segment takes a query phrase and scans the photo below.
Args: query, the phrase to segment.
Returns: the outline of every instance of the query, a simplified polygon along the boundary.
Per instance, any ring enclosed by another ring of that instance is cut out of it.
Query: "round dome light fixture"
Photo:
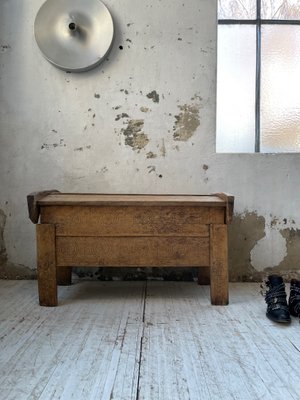
[[[64,70],[72,72],[79,72],[89,70],[100,64],[107,54],[111,47],[114,34],[114,29],[112,17],[107,7],[99,0],[47,0],[41,7],[37,14],[34,25],[34,35],[39,48],[46,59],[57,67]]]

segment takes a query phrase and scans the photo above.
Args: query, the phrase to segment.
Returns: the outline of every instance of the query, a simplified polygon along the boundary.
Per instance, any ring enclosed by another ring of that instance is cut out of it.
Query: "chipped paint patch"
[[[150,108],[145,107],[141,106],[143,107],[140,107],[140,111],[144,113],[146,113],[152,110],[148,109]]]
[[[148,97],[146,98],[153,99],[151,100],[155,103],[159,103],[159,94],[154,90],[152,91],[146,95]]]
[[[188,141],[195,133],[197,129],[200,124],[199,113],[199,106],[195,105],[190,105],[184,104],[186,105],[178,106],[181,111],[180,115],[175,115],[175,123],[173,127],[173,136],[174,140],[179,141]]]
[[[129,115],[126,113],[121,113],[123,114],[118,114],[115,119],[115,121],[117,121],[123,118],[129,118]]]
[[[271,218],[266,219],[262,216],[258,216],[255,212],[247,212],[233,217],[233,223],[228,227],[229,237],[229,276],[231,281],[260,281],[265,278],[267,274],[274,273],[282,274],[287,280],[296,277],[300,278],[299,273],[300,233],[300,229],[285,226],[287,222],[294,224],[294,220],[270,216]]]
[[[299,263],[300,245],[300,229],[291,228],[280,229],[280,233],[286,242],[286,255],[279,265],[277,269],[280,271],[295,270],[299,270]]]
[[[157,154],[156,154],[151,151],[147,153],[146,154],[146,155],[148,159],[152,159],[157,157]]]
[[[138,120],[129,120],[126,128],[122,129],[121,132],[125,137],[125,144],[129,146],[134,150],[140,150],[145,147],[149,142],[148,136],[143,132],[144,122],[144,120],[140,119],[136,119]]]
[[[251,263],[254,268],[258,271],[263,271],[267,268],[272,268],[280,264],[287,254],[286,240],[283,237],[278,230],[267,227],[266,226],[265,237],[259,240],[250,253]]]

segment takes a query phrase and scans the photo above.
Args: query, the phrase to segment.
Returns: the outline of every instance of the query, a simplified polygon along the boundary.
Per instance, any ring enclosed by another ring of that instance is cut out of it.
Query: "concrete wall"
[[[99,67],[89,72],[79,74],[62,72],[51,65],[42,57],[33,37],[34,18],[43,1],[2,0],[0,7],[0,94],[1,98],[0,167],[0,277],[27,277],[35,275],[35,228],[27,217],[26,195],[32,191],[54,188],[63,191],[126,193],[209,193],[219,191],[229,192],[236,196],[234,221],[230,228],[230,280],[259,279],[269,271],[280,271],[288,277],[298,271],[300,267],[299,155],[215,154],[216,26],[216,0],[155,0],[105,1],[114,18],[116,30],[114,45],[106,61]]]

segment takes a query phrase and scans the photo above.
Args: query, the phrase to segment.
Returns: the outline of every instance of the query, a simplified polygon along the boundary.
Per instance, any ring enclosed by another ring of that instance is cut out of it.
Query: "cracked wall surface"
[[[203,194],[221,192],[232,193],[235,197],[235,217],[229,229],[230,280],[260,280],[262,276],[272,271],[281,272],[288,276],[297,275],[300,268],[299,251],[299,233],[300,225],[299,204],[300,192],[299,177],[300,159],[297,154],[216,154],[215,149],[217,30],[217,0],[164,1],[132,0],[127,3],[109,0],[105,1],[112,14],[115,24],[115,35],[112,49],[102,64],[93,70],[83,73],[67,73],[56,68],[45,60],[36,45],[32,32],[35,16],[41,4],[39,0],[29,0],[25,5],[15,0],[0,3],[1,62],[0,67],[0,210],[0,265],[1,277],[26,277],[35,275],[35,228],[28,219],[26,196],[30,192],[55,188],[63,192]],[[180,275],[178,270],[169,272],[147,270],[147,274],[159,274],[165,278],[190,279],[195,271]],[[117,277],[114,272],[105,270],[89,272],[85,270],[82,275],[104,278]],[[123,274],[128,277],[145,276],[145,271],[126,270]]]

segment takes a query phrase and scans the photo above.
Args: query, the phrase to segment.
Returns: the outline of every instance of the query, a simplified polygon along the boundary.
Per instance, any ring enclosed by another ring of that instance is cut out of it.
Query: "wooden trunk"
[[[233,206],[233,197],[223,194],[206,196],[146,195],[65,194],[53,191],[34,193],[28,196],[29,216],[34,223],[40,222],[37,226],[37,255],[39,295],[40,304],[46,306],[57,306],[57,284],[71,284],[71,267],[100,267],[203,267],[205,279],[211,282],[211,303],[217,305],[228,304],[227,224],[231,221]]]

